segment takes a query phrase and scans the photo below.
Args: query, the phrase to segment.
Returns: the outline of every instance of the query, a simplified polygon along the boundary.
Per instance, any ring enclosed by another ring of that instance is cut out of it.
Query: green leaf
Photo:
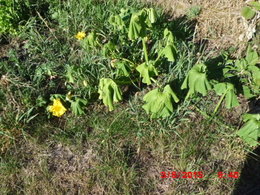
[[[114,64],[114,65],[116,68],[116,72],[117,76],[124,76],[129,77],[130,75],[131,69],[128,62],[124,61],[116,61]]]
[[[157,70],[154,66],[154,61],[149,61],[148,65],[146,62],[145,62],[138,66],[137,66],[136,70],[138,71],[143,79],[142,78],[142,82],[148,84],[148,85],[151,84],[151,78],[152,76],[156,76],[158,75],[158,71]]]
[[[142,38],[145,37],[146,33],[146,30],[147,26],[145,22],[146,18],[146,15],[144,11],[142,10],[140,11],[132,14],[129,26],[128,36],[130,40],[134,40],[138,38]]]
[[[156,10],[155,12],[154,8],[149,8],[148,10],[147,8],[148,18],[151,23],[155,23],[157,19],[158,16],[157,15]]]
[[[98,91],[99,95],[99,99],[102,99],[104,104],[109,107],[109,111],[112,111],[114,108],[114,102],[118,102],[118,101],[122,100],[122,93],[120,89],[117,85],[112,79],[106,78],[101,78],[100,81]]]
[[[174,44],[174,37],[172,32],[167,28],[165,28],[164,31],[164,38],[166,41],[166,45],[170,44]]]
[[[188,98],[196,92],[200,93],[204,96],[207,94],[208,90],[212,89],[211,88],[211,86],[208,80],[207,79],[206,71],[207,69],[206,65],[202,63],[198,64],[196,64],[189,72],[181,87],[181,89],[184,89],[189,88],[188,94],[187,94],[186,98]]]
[[[249,2],[250,7],[251,6],[258,11],[260,11],[260,2],[256,2],[252,1],[253,2]]]
[[[175,61],[176,49],[172,44],[171,45],[167,45],[161,52],[161,55],[167,58],[167,60],[173,62]]]
[[[252,92],[248,86],[244,85],[242,86],[243,90],[243,94],[247,100],[248,99],[249,99],[255,96]]]
[[[247,50],[247,53],[246,58],[245,58],[248,64],[248,65],[253,66],[257,64],[259,60],[259,58],[257,52],[255,50],[254,51],[250,45]]]
[[[159,89],[159,88],[153,90],[146,94],[143,99],[146,103],[143,107],[147,113],[148,114],[152,113],[151,114],[151,118],[155,118],[164,117],[170,116],[173,111],[173,107],[172,102],[175,101],[176,103],[180,101],[179,100],[175,93],[172,90],[169,85],[167,85],[163,88],[165,89],[161,92]]]
[[[164,31],[164,34],[163,45],[166,45],[162,48],[159,48],[158,55],[161,57],[162,56],[166,58],[167,58],[168,61],[174,62],[175,60],[175,58],[177,51],[176,47],[174,45],[174,38],[172,32],[170,31],[166,28]]]
[[[252,146],[256,146],[259,144],[258,139],[260,135],[260,114],[246,114],[242,117],[244,118],[244,122],[246,122],[243,126],[237,133],[242,139],[250,145]]]
[[[75,101],[71,101],[73,100],[69,101],[71,102],[71,108],[72,112],[76,115],[80,115],[85,114],[84,110],[81,108],[84,106],[88,103],[88,101],[84,99],[78,98],[76,98]]]
[[[110,16],[109,21],[110,24],[113,25],[114,28],[118,30],[124,30],[125,28],[125,24],[121,17],[118,15],[114,15],[116,16]]]
[[[227,92],[225,91],[227,90],[226,87],[227,89],[226,84],[227,83],[219,83],[215,85],[214,88],[215,91],[217,95],[221,95]]]
[[[146,8],[142,10],[145,12],[146,19],[145,22],[146,23],[148,27],[152,27],[152,24],[156,22],[158,16],[157,15],[156,10],[155,12],[154,8]]]
[[[248,70],[251,72],[253,80],[255,85],[259,87],[260,85],[260,68],[259,68],[256,66],[248,66]]]
[[[244,72],[247,68],[248,64],[246,60],[245,59],[241,59],[239,60],[235,60],[235,70],[238,72]]]
[[[254,82],[258,88],[259,86],[260,88],[260,70],[258,67],[258,71],[253,72],[253,78]]]
[[[235,74],[236,68],[232,65],[234,64],[230,65],[225,65],[225,67],[223,69],[223,74],[225,78],[228,78],[236,76],[236,72]]]
[[[219,83],[215,85],[214,86],[214,90],[216,91],[217,95],[224,95],[225,97],[226,103],[226,107],[229,109],[233,107],[238,106],[239,104],[237,97],[235,93],[235,89],[233,84],[229,83]]]
[[[244,18],[248,20],[249,19],[251,19],[255,16],[256,12],[252,9],[250,7],[246,6],[247,7],[243,7],[241,13]]]

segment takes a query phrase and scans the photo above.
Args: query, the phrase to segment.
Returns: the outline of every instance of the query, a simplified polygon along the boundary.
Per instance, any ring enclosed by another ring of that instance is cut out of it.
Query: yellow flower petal
[[[77,35],[74,36],[79,40],[81,40],[86,37],[86,33],[84,32],[78,32]]]
[[[54,99],[53,101],[53,105],[49,106],[48,109],[50,113],[51,111],[53,115],[59,117],[61,117],[67,110],[62,104],[60,100],[61,99]]]

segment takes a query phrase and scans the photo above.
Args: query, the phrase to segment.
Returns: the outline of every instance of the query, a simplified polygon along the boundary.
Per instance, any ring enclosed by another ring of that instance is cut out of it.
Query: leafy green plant
[[[161,89],[157,88],[151,91],[145,95],[143,99],[146,103],[143,107],[146,111],[147,113],[151,113],[151,118],[155,118],[164,117],[170,116],[173,111],[173,101],[177,103],[179,102],[179,100],[175,93],[174,93],[169,85],[166,85],[163,90],[162,92]]]
[[[140,73],[140,75],[143,79],[142,78],[142,82],[148,84],[148,85],[152,83],[151,81],[153,76],[157,76],[158,74],[158,72],[154,65],[155,62],[153,61],[148,61],[148,64],[145,62],[138,66],[137,66],[136,70]]]
[[[215,85],[214,84],[214,89],[217,95],[222,95],[221,100],[219,101],[222,101],[225,97],[226,101],[226,106],[228,109],[239,105],[237,97],[235,93],[235,88],[233,84],[229,83],[219,83]]]
[[[62,100],[62,101],[66,103],[65,107],[71,106],[70,107],[70,108],[73,114],[77,116],[85,113],[84,108],[87,104],[89,102],[85,99],[80,98],[75,95],[71,94],[71,92],[70,92],[66,95],[56,94],[52,94],[50,100],[53,101],[56,99]],[[45,100],[44,102],[44,106],[46,104]]]
[[[162,56],[164,56],[168,61],[173,62],[175,61],[175,57],[176,57],[177,50],[174,44],[174,38],[173,33],[166,28],[164,31],[164,37],[163,39],[165,47],[161,48],[158,53],[158,58]]]
[[[243,117],[245,123],[243,126],[237,133],[242,139],[250,145],[252,146],[256,146],[259,144],[258,139],[260,136],[260,114],[245,114]]]
[[[141,78],[143,83],[150,85],[154,82],[157,83],[155,77],[159,75],[158,66],[161,60],[166,59],[170,62],[174,62],[177,50],[174,44],[174,37],[171,31],[166,28],[161,32],[162,38],[158,40],[151,40],[153,30],[154,31],[161,31],[153,26],[157,22],[158,15],[153,8],[145,8],[139,11],[121,10],[120,14],[111,16],[109,19],[109,23],[113,26],[113,33],[118,36],[118,40],[121,40],[119,45],[114,44],[113,40],[108,40],[101,50],[106,56],[111,55],[116,58],[111,61],[111,66],[116,69],[114,74],[118,79],[120,84],[121,77],[129,78],[131,82],[135,81],[138,78],[136,73],[138,72]],[[105,105],[109,106],[109,110],[113,110],[113,102],[121,101],[121,93],[112,79],[101,78],[99,88],[100,99],[102,99]],[[136,63],[133,58],[128,59],[120,56],[120,50],[128,43],[128,48],[134,47],[135,48],[139,48],[138,44],[140,40],[142,43],[142,47],[138,50],[144,55],[140,57]],[[157,50],[149,50],[147,46],[151,42],[160,45]],[[111,90],[113,87],[116,92],[116,98],[113,99]],[[129,42],[125,39],[127,38],[131,41]],[[152,57],[157,55],[157,58]],[[96,42],[102,42],[101,40]],[[141,60],[141,63],[137,62]],[[89,45],[89,43],[85,41]]]
[[[232,78],[238,77],[238,78],[243,86],[244,94],[246,98],[251,98],[257,96],[260,92],[260,69],[257,64],[259,63],[259,57],[256,51],[254,50],[249,46],[246,53],[246,57],[241,59],[233,60],[228,60],[227,64],[223,70],[224,76],[225,77],[229,79]]]
[[[190,57],[190,53],[185,50],[191,42],[186,45],[178,37],[170,23],[152,8],[145,8],[138,10],[130,8],[118,10],[118,14],[108,16],[111,12],[101,15],[97,19],[86,13],[96,22],[81,21],[73,10],[74,6],[81,13],[79,7],[70,1],[61,4],[56,0],[57,8],[53,8],[52,19],[58,24],[59,28],[52,32],[46,37],[34,27],[26,38],[27,42],[25,48],[28,55],[24,62],[14,55],[10,54],[9,59],[10,64],[4,63],[0,67],[2,72],[23,77],[23,82],[27,82],[34,91],[28,93],[27,97],[23,97],[23,103],[29,108],[27,114],[21,115],[31,120],[37,107],[46,107],[50,96],[61,99],[67,109],[76,115],[84,114],[87,105],[100,99],[110,112],[115,109],[115,104],[123,99],[123,94],[125,85],[142,89],[148,86],[149,92],[143,96],[144,105],[141,107],[153,118],[175,117],[173,112],[182,108],[182,102],[188,103],[201,95],[206,96],[212,88],[220,98],[213,115],[217,113],[219,107],[224,100],[226,108],[231,108],[239,105],[237,95],[242,92],[238,87],[242,86],[246,97],[253,98],[259,96],[259,57],[253,48],[248,48],[245,58],[227,61],[223,68],[223,76],[217,78],[208,65],[207,60],[200,61],[196,55]],[[30,95],[36,98],[30,102]],[[87,7],[93,6],[89,1]],[[194,46],[194,54],[198,52]],[[64,31],[66,36],[60,36]],[[32,110],[30,105],[36,105]],[[79,36],[74,36],[78,31]],[[191,101],[185,101],[188,97]],[[242,136],[247,137],[246,133]],[[12,71],[9,70],[12,65]],[[60,95],[51,95],[56,93]]]
[[[207,77],[207,68],[205,64],[201,63],[197,64],[189,71],[189,72],[181,87],[181,89],[185,89],[189,88],[188,94],[187,94],[186,98],[188,98],[196,92],[197,92],[203,95],[204,97],[207,93],[209,89],[210,90],[211,89],[211,85],[208,80]]]
[[[75,97],[74,99],[76,100],[71,100],[70,98],[69,102],[71,103],[71,108],[72,112],[76,115],[80,115],[85,114],[84,109],[83,111],[83,107],[85,107],[88,102],[87,100],[81,98]]]
[[[102,99],[104,104],[109,107],[109,111],[112,111],[114,108],[114,102],[118,102],[118,101],[122,100],[122,93],[118,86],[112,79],[107,78],[103,78],[100,80],[98,92],[100,94],[99,99]]]

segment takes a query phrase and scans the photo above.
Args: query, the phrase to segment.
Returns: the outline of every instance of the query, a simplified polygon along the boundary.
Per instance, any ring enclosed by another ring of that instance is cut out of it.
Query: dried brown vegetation
[[[251,21],[246,21],[241,15],[241,8],[246,5],[246,0],[178,0],[174,1],[170,0],[146,0],[146,1],[162,5],[169,13],[175,17],[179,17],[188,14],[195,7],[199,7],[201,10],[198,16],[194,18],[197,22],[195,32],[196,32],[195,36],[196,40],[206,40],[208,43],[208,50],[212,50],[217,51],[229,49],[231,47],[236,49],[234,56],[238,57],[245,51],[248,41],[251,40],[256,30],[256,24],[260,20],[256,18]]]

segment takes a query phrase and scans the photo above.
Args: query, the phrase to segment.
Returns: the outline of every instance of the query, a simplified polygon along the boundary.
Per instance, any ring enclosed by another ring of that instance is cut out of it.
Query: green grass
[[[235,179],[217,179],[217,171],[240,171],[247,147],[234,135],[241,122],[238,118],[234,121],[224,120],[232,112],[222,108],[212,121],[209,117],[218,99],[211,96],[181,102],[172,115],[165,119],[151,120],[142,107],[144,94],[148,91],[148,87],[143,86],[129,91],[124,101],[116,105],[116,111],[110,112],[98,101],[96,92],[99,79],[103,77],[111,76],[108,60],[95,51],[88,53],[79,47],[74,36],[78,31],[88,31],[95,30],[103,34],[109,31],[107,20],[112,13],[119,13],[121,8],[141,8],[145,5],[135,1],[118,1],[74,0],[60,1],[49,2],[49,10],[45,10],[46,14],[41,11],[29,20],[20,34],[17,43],[17,47],[9,50],[7,59],[0,59],[0,150],[0,191],[4,194],[152,194],[160,193],[169,194],[209,194],[213,192],[217,194],[228,194],[234,189]],[[175,91],[180,89],[181,83],[177,83],[175,79],[184,80],[186,74],[199,59],[208,60],[203,47],[192,42],[193,31],[191,22],[184,20],[171,21],[171,27],[177,37],[176,43],[180,54],[176,62],[169,65],[158,79],[162,83],[170,82]],[[82,97],[90,99],[91,104],[86,108],[86,114],[82,116],[75,116],[71,113],[67,113],[60,118],[49,116],[45,108],[50,104],[50,95],[55,94],[65,94],[70,91]],[[159,174],[163,171],[203,171],[205,178],[196,180],[190,179],[162,180]],[[79,80],[74,84],[68,84],[66,75],[68,66],[77,69],[75,77]],[[89,87],[83,87],[82,82],[86,79]]]

